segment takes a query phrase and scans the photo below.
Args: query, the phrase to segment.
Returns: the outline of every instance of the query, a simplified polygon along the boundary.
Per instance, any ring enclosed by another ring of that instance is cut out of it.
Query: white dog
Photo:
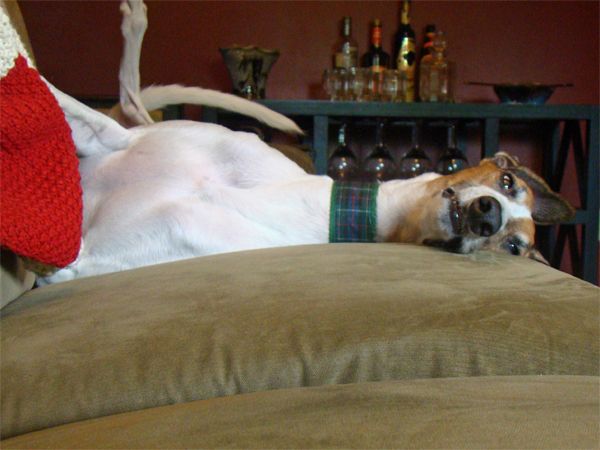
[[[140,93],[135,54],[139,55],[145,20],[143,4],[124,3],[124,33],[126,37],[125,59],[121,74],[123,112],[136,122],[149,124],[129,129],[52,88],[70,124],[78,151],[84,200],[83,244],[76,262],[43,280],[54,282],[209,254],[278,246],[325,243],[342,240],[392,241],[432,245],[457,252],[491,249],[543,260],[534,247],[534,223],[551,223],[568,219],[574,210],[541,180],[506,154],[500,154],[454,176],[427,174],[411,180],[392,181],[366,187],[339,185],[327,176],[308,175],[294,163],[251,134],[234,132],[218,125],[186,121],[173,121],[153,124],[145,112],[144,102],[154,95],[153,107],[189,100],[180,96],[194,92],[199,95],[192,102],[205,102],[208,94],[214,105],[227,107],[259,118],[276,127],[297,132],[295,124],[279,115],[253,103],[221,93],[180,87],[166,87]],[[357,212],[346,212],[347,194],[361,197],[365,207]]]

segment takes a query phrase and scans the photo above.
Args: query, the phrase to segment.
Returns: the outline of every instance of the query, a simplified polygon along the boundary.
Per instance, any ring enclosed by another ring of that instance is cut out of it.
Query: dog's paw
[[[127,16],[131,15],[131,8],[128,0],[122,0],[120,4],[120,10],[123,16]]]
[[[140,36],[144,34],[147,28],[147,8],[143,1],[144,0],[121,0],[120,9],[123,16],[123,21],[121,27],[122,31],[125,36]]]

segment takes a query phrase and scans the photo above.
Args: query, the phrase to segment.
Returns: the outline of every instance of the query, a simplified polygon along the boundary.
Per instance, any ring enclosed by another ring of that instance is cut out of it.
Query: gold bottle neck
[[[408,0],[404,0],[402,3],[401,12],[401,24],[404,25],[409,25],[410,23],[410,3]]]

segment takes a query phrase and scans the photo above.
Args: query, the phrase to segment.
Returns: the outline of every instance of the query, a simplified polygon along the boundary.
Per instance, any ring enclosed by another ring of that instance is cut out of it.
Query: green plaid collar
[[[379,184],[375,183],[349,182],[335,181],[332,188],[330,212],[330,221],[329,242],[374,242],[376,237],[377,219],[377,195]]]

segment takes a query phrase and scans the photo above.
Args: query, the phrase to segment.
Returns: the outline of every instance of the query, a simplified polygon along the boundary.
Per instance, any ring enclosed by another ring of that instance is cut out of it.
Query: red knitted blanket
[[[13,67],[0,80],[0,244],[18,254],[44,264],[60,267],[67,265],[77,257],[81,241],[82,201],[78,163],[70,129],[56,100],[35,69],[30,68],[25,58],[19,55]]]

